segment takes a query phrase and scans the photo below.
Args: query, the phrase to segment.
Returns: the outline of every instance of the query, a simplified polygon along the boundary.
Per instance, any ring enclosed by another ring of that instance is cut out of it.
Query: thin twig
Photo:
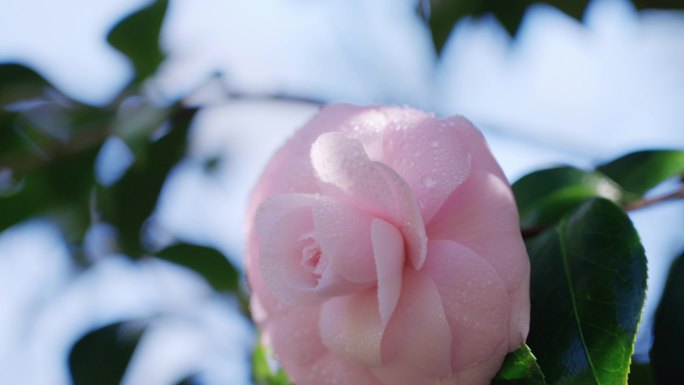
[[[684,199],[684,184],[676,190],[659,196],[648,198],[643,198],[623,205],[622,207],[626,212],[630,212],[656,205],[662,203],[679,199]],[[521,230],[522,237],[525,239],[531,238],[539,234],[550,227],[552,225],[539,225],[523,228]]]

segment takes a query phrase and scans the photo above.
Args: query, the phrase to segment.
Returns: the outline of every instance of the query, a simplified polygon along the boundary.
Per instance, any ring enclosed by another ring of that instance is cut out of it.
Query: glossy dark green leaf
[[[284,372],[280,369],[274,373],[271,369],[268,362],[267,353],[265,349],[261,344],[257,344],[252,355],[252,378],[255,384],[256,385],[292,385]]]
[[[684,346],[684,253],[675,260],[671,266],[666,285],[655,315],[653,335],[653,344],[650,354],[654,375],[659,385],[681,384],[684,380],[684,354],[682,354],[682,346]]]
[[[53,87],[43,77],[33,70],[23,65],[14,63],[0,64],[0,106],[18,101],[36,98],[42,94],[46,89]]]
[[[145,251],[141,241],[141,232],[144,223],[151,214],[156,206],[157,200],[167,176],[170,171],[185,154],[189,126],[196,112],[195,108],[177,108],[168,120],[169,132],[155,141],[145,141],[144,156],[136,158],[135,162],[123,177],[115,184],[107,188],[101,186],[98,190],[98,205],[104,221],[112,224],[119,230],[119,243],[123,252],[132,257],[139,257]]]
[[[534,355],[527,345],[524,345],[507,355],[501,369],[492,382],[492,385],[546,385],[546,381]]]
[[[657,385],[653,377],[652,368],[650,364],[644,363],[638,363],[632,362],[630,369],[628,385]]]
[[[156,0],[150,5],[130,15],[113,28],[107,38],[108,42],[131,60],[136,72],[134,82],[139,82],[152,75],[165,57],[159,45],[160,32],[168,4],[168,0]]]
[[[136,322],[119,322],[96,330],[89,333],[79,340],[73,347],[69,355],[69,364],[73,385],[119,385],[132,356],[144,331],[144,324]]]
[[[157,257],[173,262],[191,269],[203,276],[217,291],[224,291],[237,292],[239,289],[239,273],[225,256],[215,249],[203,246],[187,244],[177,244],[166,248],[156,253]]]
[[[615,160],[597,167],[597,170],[608,176],[620,185],[624,190],[628,191],[638,197],[642,196],[649,190],[665,180],[677,176],[684,176],[684,150],[648,150],[633,153],[626,155]]]
[[[493,15],[512,36],[516,34],[528,7],[533,4],[542,3],[551,5],[579,20],[582,16],[590,0],[543,0],[538,1],[528,0],[476,0],[466,1],[444,0],[430,0],[430,11],[429,26],[432,33],[433,41],[437,54],[441,52],[454,26],[465,17],[472,17],[477,18],[489,14]]]
[[[598,198],[585,203],[568,215],[556,226],[527,243],[532,268],[531,287],[531,324],[527,343],[535,354],[548,384],[617,385],[626,384],[637,327],[645,297],[647,272],[645,254],[637,233],[624,211],[608,200]]]
[[[526,228],[537,226],[545,226],[555,223],[566,214],[588,200],[595,197],[602,197],[618,202],[623,196],[622,190],[613,181],[599,173],[586,171],[571,167],[565,166],[536,171],[523,177],[512,185],[520,215],[521,227]]]

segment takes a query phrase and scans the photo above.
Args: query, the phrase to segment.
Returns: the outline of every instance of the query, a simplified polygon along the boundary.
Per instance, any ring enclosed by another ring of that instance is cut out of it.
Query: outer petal
[[[404,273],[402,294],[398,305],[386,329],[382,342],[382,351],[383,365],[370,369],[384,384],[401,385],[437,384],[441,381],[452,377],[451,354],[451,345],[452,337],[435,283],[425,274],[407,267]]]
[[[337,357],[330,353],[323,355],[316,361],[296,373],[289,373],[291,378],[295,384],[300,385],[387,385],[380,382],[364,367],[355,365]]]
[[[426,227],[431,239],[445,239],[452,240],[472,250],[491,264],[496,270],[506,286],[511,304],[509,335],[511,347],[515,347],[526,338],[529,325],[530,308],[529,299],[529,278],[530,270],[529,261],[519,229],[518,215],[512,193],[506,183],[496,176],[479,170],[474,170],[470,178],[455,190],[439,212]]]
[[[379,309],[383,327],[386,326],[395,309],[400,297],[404,262],[404,244],[402,236],[398,229],[391,224],[380,219],[375,219],[372,224],[371,234],[373,247],[373,252],[378,273],[377,280]]]
[[[290,307],[287,312],[269,320],[268,327],[263,331],[271,342],[274,351],[278,359],[288,372],[306,370],[309,364],[313,363],[322,355],[326,353],[327,349],[322,343],[319,330],[320,307],[314,306],[308,307]]]
[[[320,327],[321,337],[324,345],[337,355],[351,362],[366,366],[381,365],[381,341],[384,329],[378,308],[378,301],[375,291],[369,290],[362,293],[350,296],[340,297],[330,299],[323,304],[321,310]]]
[[[453,368],[458,371],[495,358],[495,354],[501,346],[508,347],[508,328],[509,308],[508,297],[505,286],[492,266],[472,251],[452,241],[429,241],[428,256],[424,271],[433,279],[439,292],[449,325],[453,335],[453,343],[451,347]]]
[[[474,169],[472,175],[453,192],[438,213],[427,226],[427,232],[431,240],[442,239],[452,240],[469,248],[489,262],[497,271],[509,289],[517,286],[529,269],[529,262],[519,229],[517,209],[510,187],[494,175]]]
[[[466,179],[470,172],[471,155],[466,144],[457,131],[450,126],[466,119],[459,117],[455,117],[443,122],[430,116],[411,124],[404,125],[400,122],[396,123],[392,128],[385,131],[384,138],[385,143],[383,161],[398,173],[410,186],[419,202],[424,221],[428,223],[454,189]]]

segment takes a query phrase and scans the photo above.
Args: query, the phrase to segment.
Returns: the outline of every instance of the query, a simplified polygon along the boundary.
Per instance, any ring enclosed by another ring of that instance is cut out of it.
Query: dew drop
[[[439,141],[437,140],[433,140],[430,142],[430,146],[433,148],[435,148],[439,147]]]
[[[429,176],[427,176],[422,179],[422,185],[426,188],[431,188],[435,183],[433,179]]]

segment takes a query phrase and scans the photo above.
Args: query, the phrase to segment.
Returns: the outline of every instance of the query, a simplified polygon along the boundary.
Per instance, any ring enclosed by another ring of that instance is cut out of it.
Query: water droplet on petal
[[[433,179],[429,176],[427,176],[422,179],[422,185],[426,188],[431,188],[435,183]]]
[[[430,142],[430,146],[433,148],[435,148],[439,147],[439,141],[437,140],[433,140]]]

